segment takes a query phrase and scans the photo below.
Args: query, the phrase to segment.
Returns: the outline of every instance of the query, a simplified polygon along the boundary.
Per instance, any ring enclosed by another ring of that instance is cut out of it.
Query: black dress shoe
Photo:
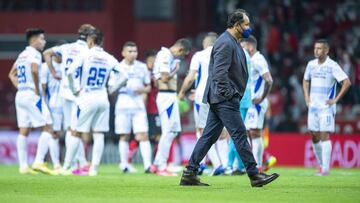
[[[280,174],[275,173],[268,175],[264,173],[259,173],[250,177],[251,186],[254,187],[262,187],[262,186],[267,184],[273,181],[280,176],[278,175]]]
[[[204,183],[200,182],[200,179],[196,176],[197,172],[187,169],[186,168],[183,172],[180,183],[181,186],[209,186],[209,184]]]

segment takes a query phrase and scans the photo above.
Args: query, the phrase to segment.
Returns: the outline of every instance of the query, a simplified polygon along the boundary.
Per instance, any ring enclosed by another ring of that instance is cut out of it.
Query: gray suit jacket
[[[210,59],[209,66],[209,73],[203,99],[203,103],[208,103],[213,104],[222,102],[231,99],[235,96],[242,97],[245,90],[248,79],[248,72],[246,58],[244,51],[236,40],[229,32],[225,31],[216,41],[213,47]]]

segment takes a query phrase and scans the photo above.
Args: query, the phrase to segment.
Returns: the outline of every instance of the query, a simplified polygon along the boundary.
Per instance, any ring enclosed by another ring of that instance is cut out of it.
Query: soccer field
[[[202,176],[203,181],[209,183],[211,187],[182,187],[178,185],[180,177],[160,177],[140,173],[136,174],[122,174],[115,165],[102,165],[99,171],[99,176],[95,177],[56,176],[38,175],[34,176],[26,175],[18,175],[17,166],[8,166],[0,165],[0,202],[4,203],[13,202],[102,202],[120,202],[169,203],[173,202],[190,203],[203,203],[222,202],[226,203],[237,202],[317,202],[342,202],[360,202],[360,170],[350,169],[333,169],[329,177],[313,177],[314,169],[290,168],[276,168],[271,171],[282,174],[279,178],[270,185],[259,188],[251,188],[247,176],[220,176],[216,177]]]

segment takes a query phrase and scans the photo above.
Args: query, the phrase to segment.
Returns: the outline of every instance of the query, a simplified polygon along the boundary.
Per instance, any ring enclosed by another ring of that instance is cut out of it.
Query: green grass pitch
[[[360,202],[360,169],[333,169],[328,177],[317,177],[313,176],[315,169],[291,168],[274,168],[271,172],[278,172],[281,176],[272,184],[259,188],[251,188],[247,176],[220,176],[216,177],[202,176],[202,181],[209,183],[211,187],[182,187],[178,185],[180,177],[158,177],[154,175],[147,175],[140,172],[136,174],[122,174],[115,165],[104,165],[100,166],[98,177],[75,177],[49,176],[41,174],[35,176],[18,174],[16,166],[10,166],[0,165],[0,203],[6,203],[19,202],[23,203],[34,202],[47,202],[51,203],[58,202],[104,202],[155,203],[205,203],[260,202],[266,203],[273,202],[303,202],[307,203],[312,202],[317,203],[324,202],[331,203]]]

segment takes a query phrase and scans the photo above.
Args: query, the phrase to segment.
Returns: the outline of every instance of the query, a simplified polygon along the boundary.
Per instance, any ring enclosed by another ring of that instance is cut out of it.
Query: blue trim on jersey
[[[46,88],[47,100],[50,101],[51,96],[49,88]]]
[[[260,89],[263,79],[260,75],[256,82],[254,90],[254,94],[255,93]]]
[[[258,115],[260,115],[261,107],[259,104],[255,104],[255,107],[257,111]]]
[[[334,84],[330,90],[330,92],[329,99],[333,99],[335,95],[336,83],[334,83]]]
[[[200,104],[194,103],[196,111],[199,113],[200,108]]]
[[[42,103],[41,96],[39,100],[36,104],[37,109],[38,108],[41,113],[42,111]]]
[[[79,118],[81,110],[78,105],[77,107],[77,118]]]
[[[169,118],[170,118],[174,105],[174,103],[172,103],[166,110],[168,117]]]
[[[201,76],[202,67],[200,63],[199,66],[197,79],[195,84],[195,88],[197,88],[200,82],[202,75]]]

